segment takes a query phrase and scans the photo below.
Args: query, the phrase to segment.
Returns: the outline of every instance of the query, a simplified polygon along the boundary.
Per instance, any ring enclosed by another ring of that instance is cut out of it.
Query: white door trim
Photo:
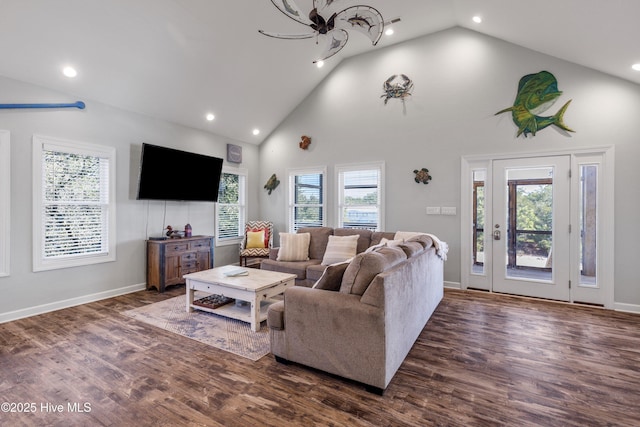
[[[481,276],[473,275],[471,271],[472,247],[472,192],[471,186],[473,169],[487,169],[487,182],[491,182],[490,170],[493,160],[566,155],[572,155],[572,163],[576,163],[574,158],[587,155],[602,156],[602,187],[600,191],[598,245],[599,249],[598,262],[598,280],[602,287],[602,302],[605,308],[614,309],[614,233],[615,229],[614,190],[615,146],[599,146],[593,147],[557,150],[475,155],[461,156],[461,288],[466,289],[470,287],[484,289],[491,291],[492,277],[489,268],[485,268],[485,274]],[[491,218],[490,208],[492,196],[489,186],[485,186],[485,216]],[[577,272],[577,253],[572,253],[572,272]],[[578,239],[578,233],[573,233],[573,239]],[[488,249],[487,243],[484,251]]]

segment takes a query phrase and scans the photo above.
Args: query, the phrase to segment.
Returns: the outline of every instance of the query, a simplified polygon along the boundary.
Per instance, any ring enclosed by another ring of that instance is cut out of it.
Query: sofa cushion
[[[314,289],[321,289],[326,290],[337,291],[340,289],[343,276],[350,262],[340,262],[342,263],[337,263],[327,266],[321,276],[316,282],[313,286]]]
[[[423,252],[425,249],[421,243],[416,241],[408,241],[398,245],[399,248],[403,250],[408,258],[409,258]]]
[[[328,237],[333,234],[333,228],[327,227],[303,227],[298,230],[298,233],[310,233],[309,256],[310,259],[315,259],[322,260],[324,255],[325,250],[328,243]]]
[[[376,250],[359,254],[350,262],[343,276],[340,292],[351,294],[362,295],[376,275],[394,266],[407,259],[405,252],[396,247],[382,247]]]
[[[295,274],[298,280],[303,280],[307,278],[306,276],[308,267],[319,264],[321,260],[296,261],[292,262],[278,261],[270,259],[266,259],[261,262],[261,269],[286,273]]]
[[[418,242],[425,248],[423,249],[427,249],[432,246],[433,246],[433,239],[429,236],[426,234],[420,234],[409,238],[404,241],[409,242]]]
[[[371,246],[379,244],[383,238],[385,238],[389,240],[393,240],[395,236],[395,232],[390,232],[376,231],[378,232],[373,232],[371,236],[371,242],[370,244]]]
[[[360,253],[365,251],[371,244],[371,239],[372,231],[367,229],[340,228],[336,228],[334,231],[334,236],[349,236],[358,235],[359,237],[357,242],[357,246],[356,253]]]
[[[312,282],[310,286],[321,277],[327,267],[327,266],[319,264],[317,264],[308,266],[307,269],[306,274],[306,278]]]
[[[284,312],[285,308],[284,301],[278,301],[278,302],[271,304],[267,312],[267,323],[270,329],[280,330],[284,330]]]
[[[280,247],[277,258],[278,261],[305,261],[309,259],[310,233],[284,233],[280,232]]]
[[[382,244],[391,247],[395,246],[399,246],[400,244],[404,243],[404,240],[400,239],[395,240],[391,240],[386,238],[382,238],[380,242],[380,244]]]
[[[332,235],[328,237],[328,242],[322,261],[321,265],[328,265],[346,261],[352,258],[356,255],[358,240],[360,236],[356,234],[357,235],[341,236]]]

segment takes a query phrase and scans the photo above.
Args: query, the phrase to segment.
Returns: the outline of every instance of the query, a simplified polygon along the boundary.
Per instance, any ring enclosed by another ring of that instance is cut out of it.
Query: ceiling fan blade
[[[373,45],[376,45],[382,35],[384,28],[384,21],[382,16],[379,11],[372,7],[363,5],[358,5],[347,8],[339,12],[335,20],[335,28],[347,30],[354,30],[363,34],[371,40]]]
[[[327,43],[325,49],[321,55],[321,58],[312,62],[316,63],[327,59],[331,57],[340,51],[344,47],[348,40],[348,33],[344,30],[341,29],[337,30],[333,30],[329,31],[326,35],[327,39]]]
[[[313,6],[316,7],[321,10],[331,6],[331,5],[337,1],[338,0],[318,0],[313,2],[317,3],[317,4]]]
[[[294,34],[284,34],[262,31],[264,30],[258,30],[259,32],[260,33],[266,36],[275,38],[284,39],[292,39],[290,40],[303,39],[312,38],[316,36],[316,33]]]
[[[311,24],[311,22],[304,13],[299,7],[294,0],[270,0],[283,14],[296,21],[305,25]]]

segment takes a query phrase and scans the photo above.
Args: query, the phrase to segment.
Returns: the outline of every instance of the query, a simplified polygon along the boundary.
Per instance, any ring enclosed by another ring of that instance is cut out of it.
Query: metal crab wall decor
[[[404,102],[405,98],[411,95],[411,91],[413,88],[413,83],[411,79],[404,74],[393,75],[384,82],[383,87],[384,94],[380,96],[384,99],[384,104],[386,105],[389,99],[393,98],[400,99]]]
[[[425,168],[421,168],[420,170],[415,170],[412,172],[416,175],[414,179],[416,183],[419,183],[428,184],[432,177],[429,173],[429,170]]]

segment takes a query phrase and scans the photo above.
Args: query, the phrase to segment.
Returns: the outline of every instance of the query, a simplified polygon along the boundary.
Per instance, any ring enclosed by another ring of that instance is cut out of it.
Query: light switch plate
[[[429,215],[439,215],[441,212],[440,207],[426,207],[426,214]]]
[[[442,215],[456,215],[456,207],[442,207],[441,210]]]

